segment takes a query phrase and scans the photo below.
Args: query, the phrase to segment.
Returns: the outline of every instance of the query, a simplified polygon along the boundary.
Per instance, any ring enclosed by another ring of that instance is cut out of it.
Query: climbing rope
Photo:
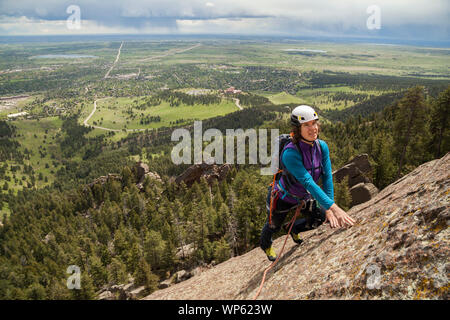
[[[300,212],[305,206],[306,205],[305,201],[302,201],[301,205],[298,206],[292,219],[289,224],[290,224],[290,226],[287,235],[286,235],[284,243],[280,252],[276,259],[264,272],[262,280],[258,290],[253,300],[256,300],[260,293],[263,287],[265,280],[267,272],[272,268],[273,268],[278,261],[282,254],[284,250],[287,240],[287,239],[291,232],[291,230],[296,219]]]
[[[271,185],[272,186],[271,190],[270,203],[269,223],[270,226],[272,224],[271,217],[272,219],[272,214],[274,199],[274,188],[276,181],[276,177],[278,173],[282,172],[282,170],[278,170],[277,173],[275,173],[273,177],[273,181]],[[275,197],[278,197],[278,193],[277,196]]]

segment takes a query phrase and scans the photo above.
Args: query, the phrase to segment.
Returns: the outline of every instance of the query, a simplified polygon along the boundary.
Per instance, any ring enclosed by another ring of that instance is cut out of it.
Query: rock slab
[[[412,172],[384,189],[369,201],[353,207],[348,213],[358,221],[353,227],[344,229],[331,229],[328,224],[301,234],[304,243],[296,246],[289,237],[284,252],[276,265],[268,272],[266,280],[258,299],[448,299],[450,285],[448,279],[450,268],[448,263],[450,238],[448,229],[450,214],[450,152],[442,158],[423,164]],[[259,287],[264,271],[270,264],[262,250],[256,248],[246,254],[232,258],[192,278],[153,293],[144,299],[174,299],[178,300],[203,299],[253,299]],[[279,253],[284,241],[284,235],[274,241],[274,248]]]

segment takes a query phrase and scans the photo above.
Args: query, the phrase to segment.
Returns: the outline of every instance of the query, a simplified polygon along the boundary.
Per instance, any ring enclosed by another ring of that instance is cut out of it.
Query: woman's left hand
[[[344,226],[347,225],[352,226],[357,222],[351,217],[343,210],[338,206],[335,204],[334,203],[330,209],[332,210],[335,217],[338,221],[340,226]]]
[[[347,225],[351,226],[355,224],[357,222],[351,217],[343,210],[335,204],[334,204],[327,210],[326,211],[326,218],[325,222],[329,221],[330,223],[331,228],[338,228],[343,227]]]
[[[326,210],[326,218],[324,223],[330,222],[329,223],[331,228],[338,228],[340,227],[339,222],[334,215],[333,211],[330,209],[328,210]]]

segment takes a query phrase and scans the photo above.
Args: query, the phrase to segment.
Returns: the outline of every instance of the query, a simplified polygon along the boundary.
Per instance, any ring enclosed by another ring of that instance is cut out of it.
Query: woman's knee
[[[326,219],[326,210],[324,208],[320,207],[318,208],[317,209],[317,214],[318,218],[321,222],[322,224]]]
[[[315,212],[312,218],[312,227],[315,228],[323,224],[326,219],[325,210],[322,208],[316,208]]]
[[[272,223],[273,224],[269,224],[269,229],[270,227],[271,232],[275,233],[279,231],[280,231],[281,227],[281,226],[276,225]]]
[[[279,226],[277,226],[272,223],[271,225],[269,222],[268,223],[267,221],[262,230],[262,235],[267,234],[273,235],[272,234],[277,232],[282,228]]]

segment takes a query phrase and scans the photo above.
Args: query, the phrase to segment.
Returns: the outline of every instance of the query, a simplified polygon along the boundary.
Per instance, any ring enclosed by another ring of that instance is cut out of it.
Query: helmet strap
[[[307,140],[302,137],[301,136],[301,140],[309,144],[313,144],[314,142],[314,140],[312,141]]]

